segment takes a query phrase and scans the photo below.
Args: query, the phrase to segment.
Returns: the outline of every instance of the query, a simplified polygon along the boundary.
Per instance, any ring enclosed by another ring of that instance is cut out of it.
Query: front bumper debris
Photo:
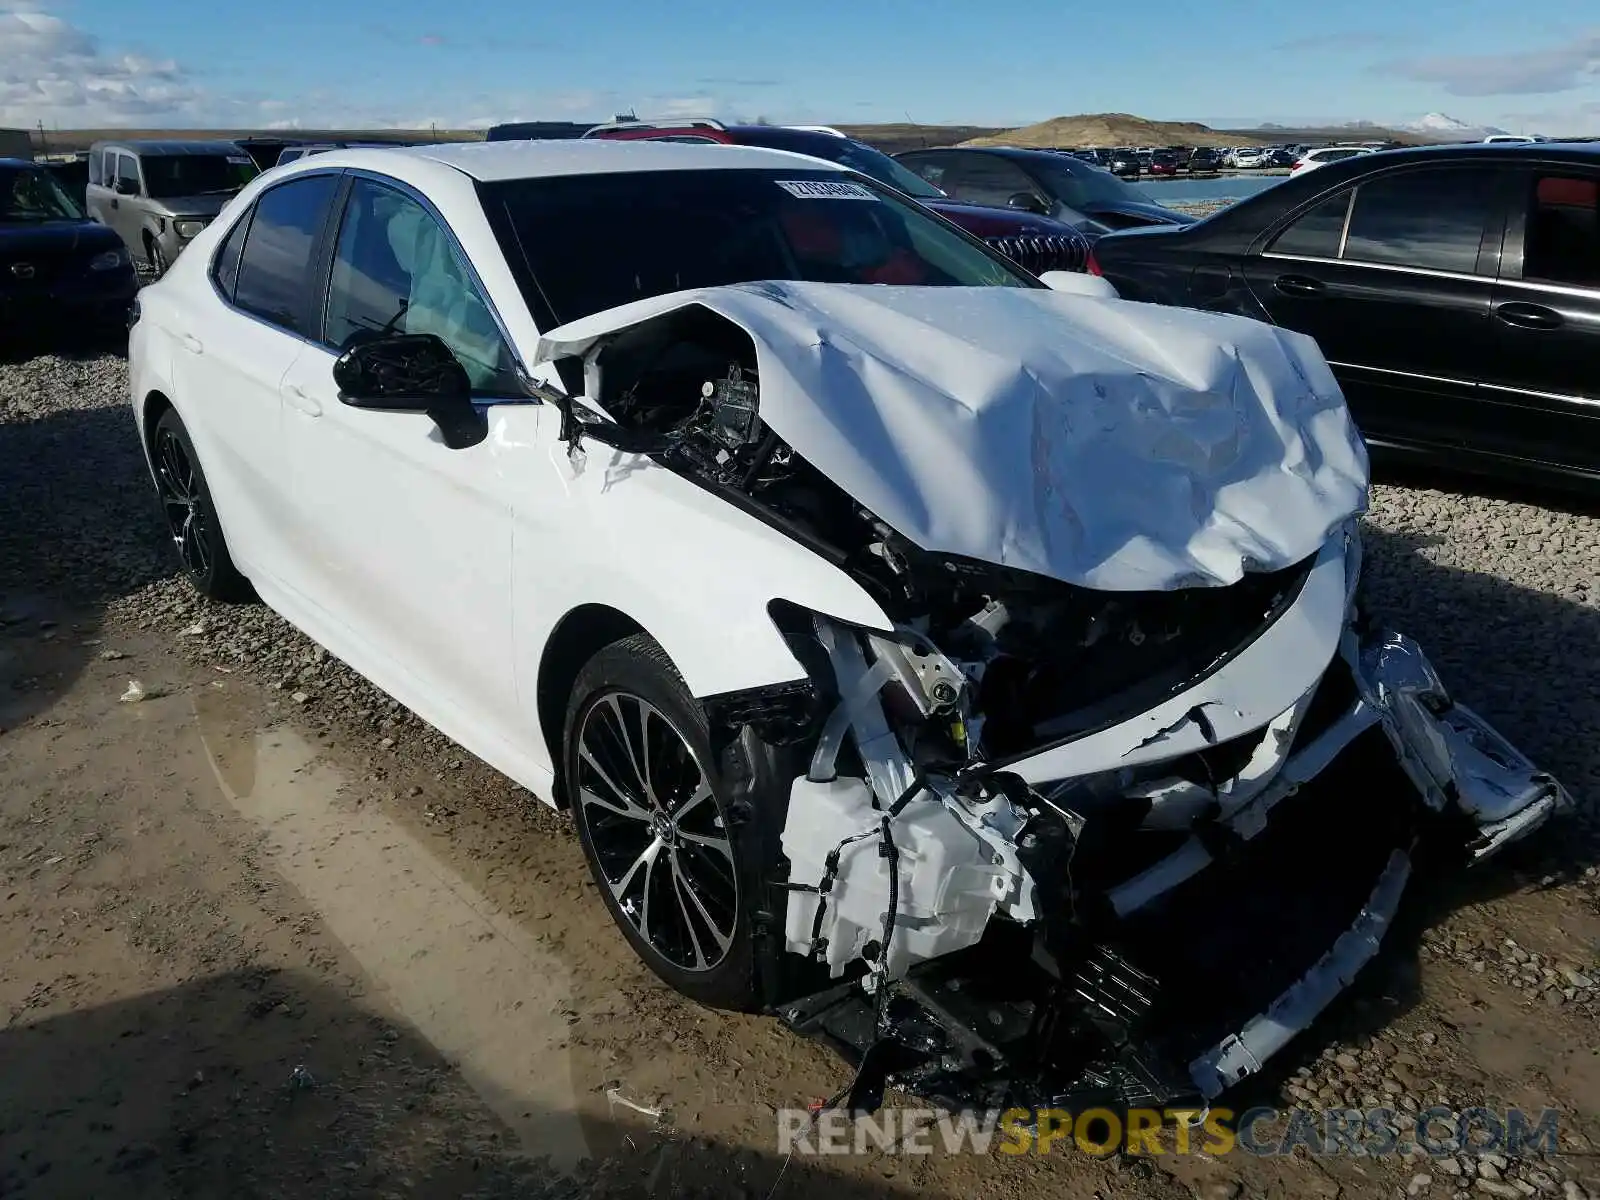
[[[871,1107],[890,1083],[949,1105],[1141,1106],[1210,1101],[1252,1074],[1315,1020],[1374,956],[1400,905],[1419,842],[1455,833],[1470,862],[1483,860],[1573,805],[1568,793],[1473,711],[1452,701],[1417,643],[1391,631],[1362,635],[1351,627],[1319,684],[1271,723],[1236,777],[1214,785],[1216,804],[1169,853],[1097,896],[1064,895],[1054,876],[1082,860],[1001,856],[992,813],[958,856],[960,803],[929,804],[905,838],[900,894],[911,898],[908,935],[863,980],[845,981],[779,1010],[793,1028],[829,1042],[860,1065],[853,1103]],[[884,856],[870,840],[833,859],[836,878],[827,903],[836,906],[851,949],[825,956],[835,969],[875,935]],[[792,894],[791,949],[818,927],[819,896]],[[863,825],[885,817],[862,782],[854,785]],[[937,867],[937,887],[915,874],[923,862]],[[911,772],[903,761],[892,774],[896,791]],[[1033,824],[1014,831],[1019,849]],[[800,780],[794,800],[811,798]]]

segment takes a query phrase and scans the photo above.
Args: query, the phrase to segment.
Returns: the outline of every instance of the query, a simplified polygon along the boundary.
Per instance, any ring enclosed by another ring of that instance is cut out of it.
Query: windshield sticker
[[[843,181],[807,180],[776,180],[777,185],[797,198],[814,199],[877,200],[877,195],[866,187],[856,183]]]

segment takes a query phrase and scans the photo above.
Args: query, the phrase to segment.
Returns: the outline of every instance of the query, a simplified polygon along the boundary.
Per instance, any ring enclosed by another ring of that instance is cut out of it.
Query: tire
[[[146,257],[152,279],[158,280],[166,274],[169,266],[162,248],[157,240],[148,236],[145,238],[147,252]]]
[[[158,420],[152,435],[151,456],[163,516],[185,573],[200,593],[218,601],[241,602],[255,598],[251,585],[233,563],[199,459],[184,424],[174,409],[168,409]]]
[[[792,778],[788,755],[764,744],[749,730],[714,752],[706,716],[659,645],[642,633],[609,645],[597,653],[580,672],[568,704],[563,741],[564,778],[583,850],[602,899],[633,950],[660,979],[688,997],[712,1007],[754,1012],[790,993],[810,972],[800,959],[782,950],[780,897],[772,885],[781,857],[779,840]],[[628,746],[619,739],[624,722],[631,732]]]

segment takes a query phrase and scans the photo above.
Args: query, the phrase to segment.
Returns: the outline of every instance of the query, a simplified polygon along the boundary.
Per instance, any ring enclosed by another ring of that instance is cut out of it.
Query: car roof
[[[682,143],[651,140],[593,139],[445,143],[413,147],[336,151],[316,157],[319,165],[367,167],[380,170],[396,156],[423,159],[453,168],[475,180],[489,182],[550,176],[681,170],[762,169],[848,170],[842,166],[788,151],[736,145]]]
[[[192,156],[242,153],[242,147],[230,140],[137,139],[133,140],[120,140],[112,139],[95,143],[94,149],[115,148],[143,155],[176,156]]]
[[[35,167],[41,165],[33,161],[9,157],[0,157],[0,166],[15,167]]]

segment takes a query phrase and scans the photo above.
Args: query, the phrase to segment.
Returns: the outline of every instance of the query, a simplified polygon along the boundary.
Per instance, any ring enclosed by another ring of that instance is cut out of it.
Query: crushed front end
[[[889,1081],[963,1106],[1148,1104],[1210,1099],[1252,1072],[1318,1015],[1373,955],[1399,904],[1419,838],[1456,836],[1472,860],[1489,855],[1571,804],[1565,792],[1446,691],[1414,642],[1363,623],[1357,600],[1368,464],[1332,374],[1311,339],[1240,318],[1007,288],[862,288],[768,283],[676,294],[585,319],[545,336],[543,354],[584,356],[584,402],[556,398],[573,455],[589,441],[651,459],[795,541],[820,569],[846,574],[884,617],[868,629],[775,598],[769,610],[807,678],[702,700],[721,737],[750,731],[805,762],[787,794],[779,866],[760,922],[773,960],[810,963],[798,1000],[787,976],[767,989],[790,1026],[828,1040],[861,1064],[851,1107],[871,1107]]]
[[[810,618],[829,707],[806,775],[794,781],[782,840],[788,875],[778,884],[785,948],[824,967],[831,984],[779,1009],[790,1026],[831,1043],[861,1065],[852,1106],[872,1108],[889,1082],[956,1105],[1163,1105],[1208,1101],[1259,1068],[1324,1009],[1374,954],[1402,898],[1418,839],[1455,837],[1474,862],[1532,831],[1571,800],[1473,711],[1452,701],[1414,641],[1364,624],[1355,601],[1361,549],[1353,520],[1309,560],[1226,587],[1151,593],[1098,593],[976,568],[948,568],[940,601],[887,635]]]

